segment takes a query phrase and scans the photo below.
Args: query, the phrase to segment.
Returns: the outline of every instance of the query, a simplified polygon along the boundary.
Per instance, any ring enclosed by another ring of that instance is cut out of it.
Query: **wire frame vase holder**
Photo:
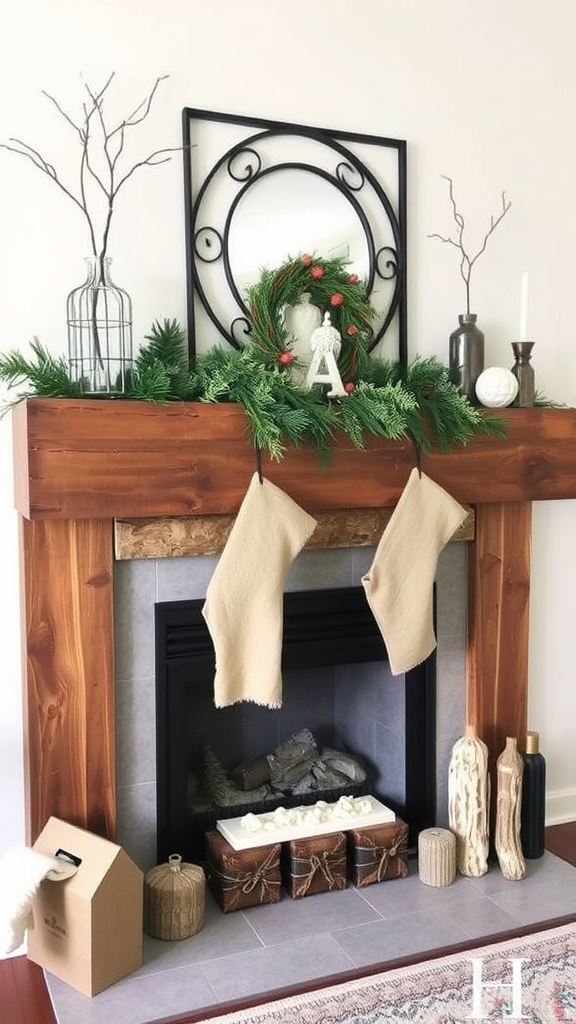
[[[111,257],[86,257],[87,275],[85,282],[69,294],[67,302],[68,352],[70,378],[79,384],[83,394],[98,396],[118,396],[126,393],[132,364],[132,303],[127,293],[113,283],[110,277]]]

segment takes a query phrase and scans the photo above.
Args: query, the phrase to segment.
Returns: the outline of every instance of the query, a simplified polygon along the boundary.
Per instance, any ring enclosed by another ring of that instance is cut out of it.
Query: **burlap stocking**
[[[214,645],[216,656],[216,672],[214,686],[216,707],[223,707],[242,701],[249,701],[277,709],[282,703],[281,657],[283,630],[283,593],[286,576],[291,564],[317,526],[316,521],[279,488],[265,479],[261,482],[255,472],[238,513],[228,540],[209,585],[203,611]]]
[[[406,672],[427,658],[437,645],[433,625],[432,589],[439,555],[466,516],[466,510],[438,485],[424,474],[413,468],[405,488],[378,545],[370,570],[362,579],[368,601],[386,644],[391,672],[395,675]]]

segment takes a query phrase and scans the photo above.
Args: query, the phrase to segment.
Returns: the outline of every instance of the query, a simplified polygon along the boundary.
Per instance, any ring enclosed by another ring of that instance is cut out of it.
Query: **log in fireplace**
[[[51,813],[113,839],[116,829],[113,628],[113,521],[119,518],[220,516],[237,512],[254,468],[254,453],[246,437],[246,418],[237,406],[178,403],[165,407],[136,402],[32,398],[13,409],[15,500],[21,518],[23,621],[25,641],[25,731],[27,834],[33,841]],[[469,547],[467,718],[486,742],[493,758],[502,749],[506,734],[526,739],[531,501],[576,497],[576,409],[508,409],[498,413],[508,426],[506,438],[481,437],[447,455],[436,451],[424,455],[421,468],[459,500],[475,506],[475,535]],[[265,466],[266,475],[308,510],[380,509],[396,505],[415,459],[411,442],[370,439],[365,452],[357,452],[346,438],[337,440],[330,468],[321,472],[315,452],[305,449],[289,453],[280,463]]]
[[[201,613],[203,600],[162,602],[155,606],[156,685],[156,714],[157,862],[164,862],[175,849],[194,862],[204,860],[204,832],[215,827],[217,817],[235,817],[249,810],[261,811],[324,799],[330,801],[345,793],[356,792],[352,786],[293,797],[280,794],[264,802],[239,809],[214,806],[201,793],[196,805],[190,797],[190,778],[201,779],[203,750],[206,744],[228,771],[238,762],[263,756],[304,726],[325,746],[347,751],[360,759],[368,774],[365,787],[357,792],[370,792],[409,823],[412,843],[421,829],[435,822],[436,791],[435,746],[435,655],[402,677],[393,677],[389,671],[384,644],[361,586],[286,593],[284,600],[283,666],[284,700],[282,709],[272,710],[245,703],[225,709],[213,707],[214,658],[212,641]],[[395,750],[388,750],[393,735]]]

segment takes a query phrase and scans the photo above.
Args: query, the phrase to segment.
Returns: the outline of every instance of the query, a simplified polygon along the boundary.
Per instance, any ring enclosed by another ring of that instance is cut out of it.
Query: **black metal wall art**
[[[274,270],[288,259],[306,252],[327,258],[341,256],[366,284],[368,295],[378,315],[370,348],[383,357],[407,363],[406,276],[406,142],[399,140],[187,108],[183,112],[188,333],[190,357],[224,342],[238,349],[249,343],[250,323],[245,297],[247,287],[257,281],[264,267]]]

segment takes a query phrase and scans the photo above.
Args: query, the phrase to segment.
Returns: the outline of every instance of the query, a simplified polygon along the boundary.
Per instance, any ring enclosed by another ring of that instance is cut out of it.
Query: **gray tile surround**
[[[145,871],[156,863],[156,825],[154,691],[154,602],[203,598],[217,562],[217,556],[199,556],[192,558],[123,561],[115,563],[115,626],[118,822],[118,841]],[[441,553],[437,571],[437,714],[438,808],[437,825],[447,825],[447,790],[448,762],[452,746],[463,730],[466,626],[466,543],[451,543]],[[302,552],[292,564],[286,587],[288,591],[357,585],[374,557],[372,547]],[[402,742],[390,731],[385,744],[391,755]]]
[[[50,974],[46,976],[58,1024],[140,1024],[249,997],[265,1001],[271,991],[385,963],[403,956],[425,955],[443,946],[472,941],[480,946],[486,937],[564,915],[576,915],[576,869],[547,852],[542,859],[528,862],[526,879],[506,882],[495,864],[482,879],[457,877],[449,887],[435,888],[420,882],[415,861],[411,861],[409,877],[359,889],[353,888],[292,900],[285,892],[280,902],[223,915],[208,894],[204,927],[198,934],[180,942],[164,942],[144,936],[144,965],[138,970],[90,1000]]]

